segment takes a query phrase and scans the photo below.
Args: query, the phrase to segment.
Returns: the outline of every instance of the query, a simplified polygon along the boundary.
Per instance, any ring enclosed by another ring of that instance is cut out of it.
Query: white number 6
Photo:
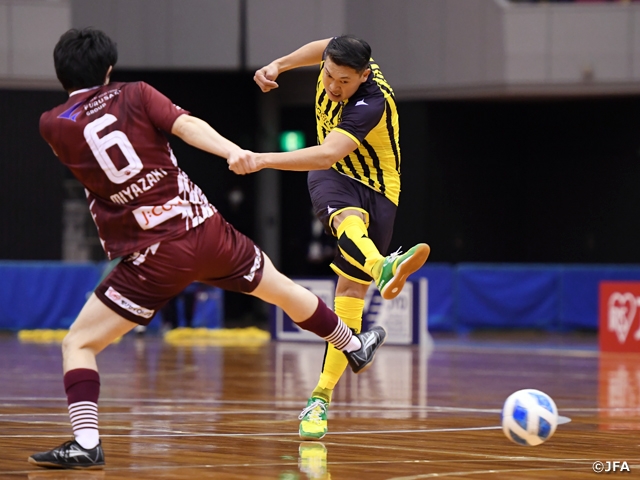
[[[100,166],[111,181],[116,184],[121,184],[136,175],[142,170],[143,166],[142,162],[136,153],[130,141],[124,132],[117,130],[111,132],[101,138],[97,136],[100,131],[117,121],[117,118],[111,114],[106,114],[101,117],[89,123],[85,128],[83,132],[86,140]],[[116,145],[121,151],[128,163],[125,167],[118,169],[109,156],[106,149]]]

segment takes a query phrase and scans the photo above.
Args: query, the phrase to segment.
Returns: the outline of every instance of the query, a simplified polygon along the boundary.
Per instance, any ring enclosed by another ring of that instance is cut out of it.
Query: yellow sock
[[[332,398],[333,388],[325,388],[317,386],[314,389],[311,396],[314,397],[323,399],[326,403],[330,403]]]
[[[344,354],[331,345],[328,345],[324,361],[323,370],[316,388],[311,396],[318,396],[325,399],[330,402],[332,392],[345,370],[348,364],[347,360]],[[362,317],[364,306],[364,300],[358,298],[337,296],[334,302],[334,310],[337,316],[341,318],[349,328],[354,329],[358,334],[362,326]]]
[[[370,274],[373,279],[377,282],[380,274],[384,259],[384,257],[382,257],[376,261],[373,266]]]
[[[373,242],[368,236],[368,232],[363,220],[356,215],[351,215],[342,221],[337,230],[338,246],[346,260],[353,265],[370,275],[375,264],[383,257]]]

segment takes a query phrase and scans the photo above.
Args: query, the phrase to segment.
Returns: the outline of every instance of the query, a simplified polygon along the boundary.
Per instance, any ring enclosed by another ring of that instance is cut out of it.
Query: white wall
[[[633,80],[640,80],[640,9],[634,9],[629,16],[629,21],[632,25],[628,28],[632,31],[630,40],[631,46],[631,53],[629,61],[632,66],[632,76]]]
[[[104,30],[118,43],[119,55],[118,66],[130,68],[151,68],[225,70],[240,68],[240,0],[72,0],[72,25],[76,28],[91,26]]]
[[[251,69],[259,68],[275,58],[290,52],[308,41],[325,38],[344,33],[346,24],[346,0],[247,0],[247,66]]]
[[[69,28],[71,23],[71,8],[69,0],[0,0],[0,79],[2,85],[23,87],[27,86],[46,87],[57,84],[53,64],[53,47],[61,34]]]
[[[129,68],[222,70],[255,69],[311,40],[346,33],[362,36],[371,44],[374,56],[400,98],[426,98],[496,95],[640,93],[640,3],[564,4],[544,2],[536,4],[512,3],[505,0],[380,0],[0,0],[0,86],[56,85],[51,53],[57,39],[67,28],[91,26],[106,30],[119,44],[119,66]],[[241,22],[242,4],[246,5],[245,31]]]
[[[631,32],[629,30],[628,18],[630,10],[627,6],[615,5],[611,9],[609,5],[583,5],[572,9],[570,5],[548,11],[549,32],[548,36],[550,69],[547,79],[553,82],[575,82],[592,77],[594,81],[623,81],[631,79],[629,61]]]
[[[639,93],[638,81],[640,54],[640,5],[617,3],[590,4],[510,4],[504,10],[505,77],[503,83],[512,90],[564,94]]]
[[[505,64],[505,80],[510,83],[540,83],[546,81],[550,73],[548,68],[547,55],[549,49],[548,34],[549,30],[548,13],[546,8],[542,9],[535,5],[530,6],[524,5],[520,8],[506,9],[504,16],[504,35],[505,55],[509,60]]]

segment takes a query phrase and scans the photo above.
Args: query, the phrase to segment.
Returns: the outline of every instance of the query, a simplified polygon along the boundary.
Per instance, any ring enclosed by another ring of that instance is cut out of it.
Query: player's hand
[[[227,159],[229,170],[239,175],[249,174],[260,170],[257,166],[256,159],[257,154],[251,151],[239,149],[231,153]]]
[[[268,65],[263,67],[255,72],[254,76],[254,80],[258,85],[263,92],[268,92],[280,86],[275,81],[279,74],[277,66],[272,63]]]

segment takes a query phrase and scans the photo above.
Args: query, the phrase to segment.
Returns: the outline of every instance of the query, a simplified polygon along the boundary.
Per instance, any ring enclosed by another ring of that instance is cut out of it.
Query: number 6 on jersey
[[[110,180],[116,184],[122,184],[139,173],[143,167],[142,162],[136,153],[130,141],[124,132],[117,130],[111,132],[101,138],[97,135],[100,131],[117,121],[117,119],[114,115],[107,113],[101,117],[87,124],[83,131],[84,136],[91,150],[102,169]],[[107,149],[116,144],[129,164],[119,170],[107,153]]]

